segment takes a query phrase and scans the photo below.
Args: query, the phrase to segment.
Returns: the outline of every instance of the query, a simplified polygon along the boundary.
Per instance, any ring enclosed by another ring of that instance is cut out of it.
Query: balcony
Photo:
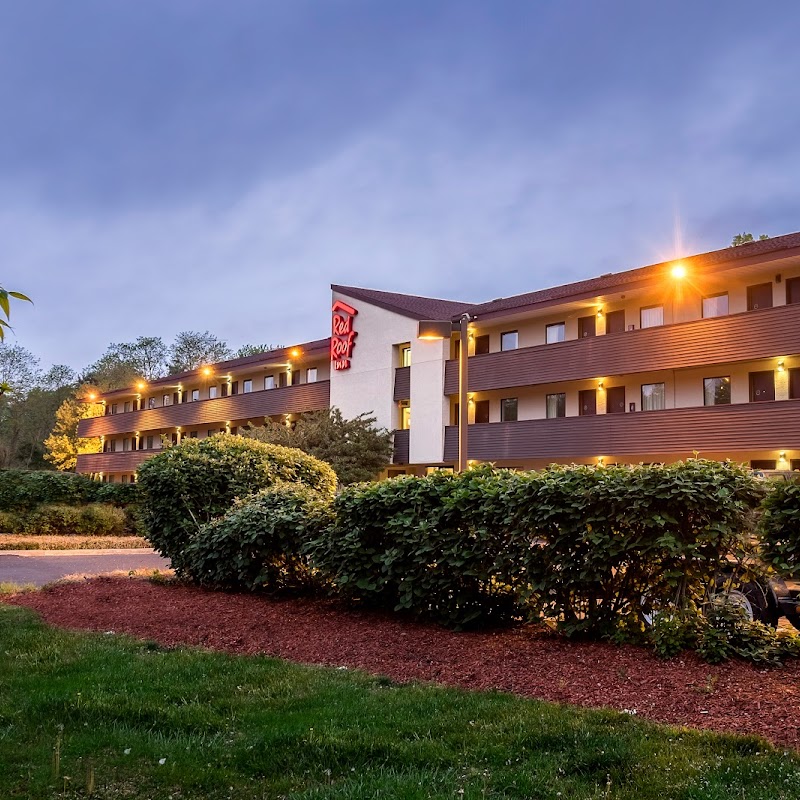
[[[471,357],[469,361],[469,391],[475,392],[629,374],[760,359],[800,353],[800,303],[719,317],[600,336]],[[455,395],[458,391],[458,361],[447,361],[445,371],[445,395]]]
[[[87,419],[79,422],[78,435],[87,438],[143,431],[157,431],[180,426],[184,428],[196,426],[222,427],[226,421],[239,422],[247,420],[257,421],[272,415],[303,413],[329,407],[330,381],[320,382],[240,394],[227,397],[204,400]]]
[[[671,454],[688,457],[695,451],[702,453],[729,453],[733,456],[736,452],[790,449],[800,447],[800,399],[721,406],[683,408],[660,411],[611,414],[471,425],[469,429],[468,458],[484,461],[535,459],[569,460],[605,456],[625,456],[645,460],[654,455]],[[453,462],[457,459],[458,445],[457,427],[451,426],[445,430],[444,462]]]
[[[401,367],[395,369],[394,387],[393,394],[393,398],[395,402],[410,399],[410,367]]]
[[[139,464],[162,451],[158,450],[140,451],[88,454],[78,455],[76,472],[81,473],[134,473]]]
[[[404,430],[395,430],[393,433],[393,441],[394,449],[392,461],[393,464],[409,464],[409,429]]]

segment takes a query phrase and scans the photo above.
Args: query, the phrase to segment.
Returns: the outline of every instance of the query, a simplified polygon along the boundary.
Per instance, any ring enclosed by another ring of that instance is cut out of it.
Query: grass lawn
[[[0,605],[0,798],[280,798],[602,798],[714,800],[800,798],[800,757],[774,750],[758,740],[665,728],[622,713],[580,710],[526,700],[499,693],[473,693],[424,685],[401,685],[345,670],[305,667],[267,658],[230,656],[193,650],[168,650],[114,635],[74,633],[47,628],[25,609]],[[788,708],[785,724],[798,724]]]
[[[91,536],[71,535],[67,536],[53,535],[41,535],[9,534],[0,533],[0,551],[7,550],[57,550],[116,549],[151,548],[146,539],[136,536]]]

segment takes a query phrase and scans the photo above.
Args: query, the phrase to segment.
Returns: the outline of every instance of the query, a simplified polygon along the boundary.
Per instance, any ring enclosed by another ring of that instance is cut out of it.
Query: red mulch
[[[585,706],[632,710],[654,721],[729,732],[759,734],[779,746],[800,748],[800,663],[794,661],[781,668],[765,669],[736,661],[713,667],[690,655],[668,661],[660,660],[643,648],[597,643],[571,643],[541,627],[530,626],[486,632],[453,633],[435,626],[411,622],[382,613],[347,609],[332,601],[315,599],[280,599],[212,592],[178,584],[157,585],[141,579],[101,577],[80,583],[58,585],[44,591],[5,597],[4,602],[31,607],[49,623],[69,628],[122,632],[167,646],[192,645],[241,654],[266,654],[301,663],[353,667],[401,681],[424,680],[474,689],[500,689],[528,697]]]

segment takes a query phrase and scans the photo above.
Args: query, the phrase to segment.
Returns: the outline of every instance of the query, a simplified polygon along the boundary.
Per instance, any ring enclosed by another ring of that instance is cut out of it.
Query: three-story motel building
[[[698,452],[707,458],[743,461],[758,469],[800,470],[800,232],[780,237],[483,303],[468,303],[336,285],[332,286],[332,337],[201,368],[104,394],[105,415],[81,421],[78,435],[102,439],[102,452],[78,456],[78,471],[109,481],[131,481],[138,465],[168,443],[222,433],[235,434],[241,427],[270,419],[290,424],[305,412],[336,406],[347,419],[369,411],[381,426],[394,431],[394,460],[387,474],[415,473],[456,464],[458,445],[458,337],[430,341],[417,338],[420,320],[456,320],[469,313],[469,460],[531,470],[552,463],[609,463],[670,462]]]

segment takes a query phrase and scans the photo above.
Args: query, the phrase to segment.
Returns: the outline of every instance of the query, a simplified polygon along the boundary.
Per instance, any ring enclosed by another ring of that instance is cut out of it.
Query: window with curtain
[[[512,421],[517,421],[518,417],[518,398],[507,398],[501,400],[501,421],[505,422]]]
[[[518,348],[518,331],[509,331],[501,333],[501,351],[514,350]]]
[[[642,308],[640,312],[640,328],[646,328],[660,326],[664,324],[663,306],[654,306],[650,307]]]
[[[653,384],[646,384],[642,385],[641,390],[642,402],[641,406],[643,411],[663,410],[665,407],[665,383],[655,383]]]
[[[565,417],[566,403],[566,397],[565,393],[555,393],[546,395],[546,417],[549,418]]]
[[[723,293],[703,298],[702,305],[702,314],[703,318],[710,318],[724,316],[729,313],[729,299],[727,293]]]
[[[565,340],[565,323],[562,322],[546,325],[546,343],[548,344],[566,341]]]

